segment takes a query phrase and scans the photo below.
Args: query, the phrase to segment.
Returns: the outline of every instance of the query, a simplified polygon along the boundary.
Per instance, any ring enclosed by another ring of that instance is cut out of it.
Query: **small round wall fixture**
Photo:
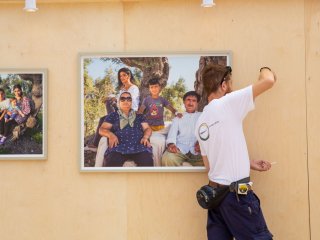
[[[38,10],[38,8],[36,6],[36,0],[25,0],[25,5],[24,10],[28,12],[34,12]]]
[[[212,7],[216,5],[214,2],[214,0],[203,0],[201,6],[204,7]]]

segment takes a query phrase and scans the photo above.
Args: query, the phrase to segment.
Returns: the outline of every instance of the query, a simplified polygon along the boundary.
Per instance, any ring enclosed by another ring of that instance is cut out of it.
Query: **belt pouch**
[[[205,209],[211,210],[218,207],[223,200],[226,196],[229,191],[229,186],[211,187],[213,186],[208,185],[204,185],[198,190],[196,194],[197,200],[200,206]]]

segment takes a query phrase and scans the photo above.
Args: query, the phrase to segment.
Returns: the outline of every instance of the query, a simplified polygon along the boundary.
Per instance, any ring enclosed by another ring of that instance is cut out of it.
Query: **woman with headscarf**
[[[140,94],[139,89],[135,84],[135,80],[132,73],[128,68],[124,67],[119,70],[117,76],[118,74],[118,85],[116,89],[119,93],[120,94],[125,91],[129,92],[131,94],[132,100],[132,108],[134,111],[138,111]],[[104,120],[106,116],[100,118],[99,122],[92,144],[88,144],[90,148],[96,148],[98,145],[101,138],[101,136],[99,133],[99,129]],[[110,115],[111,111],[118,110],[116,106],[112,105],[113,99],[108,99],[106,105],[108,115],[109,113]]]
[[[132,108],[132,96],[130,92],[124,91],[119,96],[118,107],[120,108],[117,111],[107,115],[99,130],[100,135],[108,138],[108,148],[105,154],[103,166],[110,167],[118,167],[123,166],[124,163],[129,160],[133,160],[137,166],[145,167],[149,166],[153,166],[152,149],[149,141],[152,131],[142,114],[137,114]]]

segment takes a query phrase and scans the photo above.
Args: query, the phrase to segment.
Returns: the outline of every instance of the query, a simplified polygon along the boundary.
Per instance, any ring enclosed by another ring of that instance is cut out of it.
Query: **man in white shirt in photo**
[[[169,131],[166,141],[167,149],[162,157],[162,166],[203,166],[203,161],[200,153],[200,149],[194,132],[195,125],[201,113],[197,111],[198,103],[201,97],[194,91],[188,91],[183,97],[183,101],[186,111],[181,118],[174,118]]]
[[[204,88],[208,97],[208,104],[204,109],[196,124],[195,133],[199,142],[202,156],[207,170],[208,170],[209,184],[213,189],[222,188],[229,186],[227,195],[223,200],[218,207],[208,210],[207,229],[207,234],[208,240],[229,240],[234,238],[238,240],[247,240],[252,239],[269,240],[273,237],[267,227],[260,205],[260,201],[251,188],[252,183],[249,177],[250,173],[250,169],[261,171],[268,171],[272,165],[268,162],[263,160],[250,160],[244,135],[242,123],[248,112],[254,109],[254,99],[272,87],[276,81],[275,74],[267,67],[261,68],[258,81],[252,85],[237,91],[232,91],[231,68],[218,65],[207,65],[203,71],[202,77]]]

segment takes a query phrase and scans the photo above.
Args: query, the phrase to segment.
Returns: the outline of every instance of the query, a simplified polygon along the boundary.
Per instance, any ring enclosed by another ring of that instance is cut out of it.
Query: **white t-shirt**
[[[3,109],[8,109],[10,105],[10,99],[8,98],[0,102],[0,111],[5,110]]]
[[[132,107],[131,107],[134,111],[138,111],[139,103],[140,99],[138,98],[140,98],[140,94],[139,89],[136,85],[132,85],[128,90],[120,90],[118,96],[117,95],[118,100],[120,96],[123,92],[129,92],[131,94],[132,100]],[[119,101],[118,102],[119,104]]]
[[[240,90],[235,91],[220,98],[212,100],[204,109],[196,124],[195,133],[200,145],[202,155],[208,158],[210,169],[208,175],[210,180],[221,184],[228,185],[233,182],[249,176],[250,172],[250,162],[242,124],[243,120],[249,111],[254,109],[252,86],[250,86]]]

